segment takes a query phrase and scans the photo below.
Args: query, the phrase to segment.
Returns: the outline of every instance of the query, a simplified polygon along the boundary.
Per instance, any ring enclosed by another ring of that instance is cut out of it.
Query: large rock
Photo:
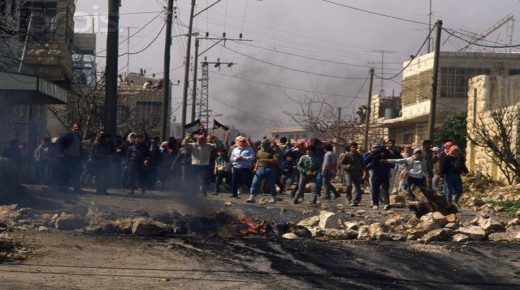
[[[458,233],[466,235],[471,239],[474,240],[482,240],[486,239],[486,234],[484,230],[478,226],[470,226],[466,227],[462,227],[457,230]]]
[[[478,222],[478,226],[480,226],[486,233],[488,235],[492,233],[505,231],[505,227],[503,223],[498,221],[491,217],[486,219],[484,218],[479,218]]]
[[[297,223],[298,226],[303,226],[309,228],[310,228],[314,227],[318,225],[320,221],[320,215],[316,215],[302,220]]]
[[[320,214],[319,227],[325,229],[337,229],[339,225],[338,216],[334,213],[333,212],[321,211]]]
[[[450,214],[446,216],[446,219],[448,223],[456,223],[458,220],[456,214]]]
[[[519,233],[510,231],[508,232],[499,232],[493,233],[488,236],[488,239],[491,241],[515,241],[515,235]]]
[[[432,215],[432,217],[435,223],[441,227],[444,227],[448,222],[447,217],[442,214],[443,213],[437,212],[433,212]]]
[[[430,231],[423,236],[422,240],[427,243],[434,241],[445,241],[449,240],[453,233],[453,231],[452,230],[441,228],[443,229],[438,229]]]
[[[16,211],[18,205],[16,204],[11,204],[13,205],[8,205],[0,206],[0,221],[2,221],[7,224],[11,226],[14,225],[21,215],[17,210]]]
[[[358,231],[358,235],[357,239],[360,240],[367,240],[371,238],[370,231],[370,227],[368,226],[360,226]]]
[[[82,217],[67,213],[61,213],[55,220],[54,225],[56,229],[63,230],[73,230],[83,228],[86,224],[85,219]]]
[[[169,226],[163,223],[156,221],[152,219],[142,217],[144,218],[139,218],[133,223],[132,230],[132,234],[139,236],[160,236],[169,233],[171,229]]]
[[[392,205],[401,204],[405,204],[406,202],[406,198],[404,196],[400,195],[391,195],[389,198],[389,203]]]
[[[113,224],[114,224],[116,231],[123,234],[131,234],[132,232],[132,228],[133,222],[132,218],[121,218],[116,220],[115,220]]]

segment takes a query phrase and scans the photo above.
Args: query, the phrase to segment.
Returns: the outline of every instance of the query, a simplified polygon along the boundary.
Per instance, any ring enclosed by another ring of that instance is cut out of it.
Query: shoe
[[[281,197],[276,197],[276,201],[283,201],[283,198]]]
[[[354,202],[353,204],[352,202],[352,206],[356,207],[360,205],[359,204],[358,202]]]
[[[382,207],[384,208],[382,209],[387,210],[391,208],[391,206],[387,204]]]
[[[251,195],[246,201],[248,203],[255,203],[255,201],[256,201],[254,196]]]
[[[331,198],[331,196],[329,195],[325,195],[327,196],[322,197],[322,200],[330,200]]]
[[[293,203],[294,205],[295,203],[295,205],[299,203],[300,196],[299,198],[298,194],[295,198],[294,196]]]
[[[373,204],[372,209],[377,210],[379,208],[378,205],[374,205]]]
[[[271,197],[268,201],[268,203],[276,203],[277,201],[277,199],[273,197]]]
[[[220,194],[218,193],[220,192],[213,192],[212,195],[216,195],[215,196]]]
[[[337,192],[334,196],[334,199],[336,199],[340,197],[342,195],[338,193]]]
[[[310,205],[313,206],[318,206],[317,203],[317,197],[315,197],[311,200]]]

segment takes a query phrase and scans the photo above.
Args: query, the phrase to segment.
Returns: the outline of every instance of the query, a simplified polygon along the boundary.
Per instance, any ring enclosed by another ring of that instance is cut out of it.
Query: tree
[[[477,146],[484,148],[484,152],[501,171],[509,184],[520,181],[520,150],[517,137],[516,143],[514,139],[514,130],[518,130],[520,111],[516,108],[501,108],[491,112],[488,119],[480,115],[469,131],[468,139]]]
[[[438,144],[442,144],[446,140],[450,140],[459,146],[464,153],[466,145],[467,135],[467,123],[466,119],[468,113],[464,112],[455,115],[446,119],[441,128],[435,130],[434,135],[434,143]]]

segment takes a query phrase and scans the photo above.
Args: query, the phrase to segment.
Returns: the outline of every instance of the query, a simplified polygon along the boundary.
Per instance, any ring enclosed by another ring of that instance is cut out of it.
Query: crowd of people
[[[448,140],[436,148],[430,140],[424,140],[421,146],[414,148],[410,146],[398,147],[393,140],[372,144],[367,151],[354,142],[347,145],[339,156],[335,151],[332,144],[315,138],[293,142],[285,137],[264,138],[258,142],[240,135],[231,141],[227,132],[222,140],[212,133],[199,132],[191,133],[182,140],[178,140],[173,137],[161,141],[159,137],[151,138],[146,133],[140,134],[129,132],[123,136],[111,136],[103,130],[83,140],[79,124],[74,124],[70,131],[53,140],[47,137],[43,138],[34,152],[34,173],[39,183],[56,186],[57,190],[68,191],[70,187],[79,194],[84,187],[94,187],[99,194],[108,194],[108,188],[123,188],[133,195],[138,188],[143,195],[148,190],[160,189],[180,191],[189,194],[217,195],[229,191],[231,198],[239,198],[248,192],[247,203],[255,203],[259,194],[271,195],[267,202],[274,203],[280,200],[280,195],[290,197],[294,204],[303,203],[306,191],[311,193],[309,204],[316,207],[319,197],[326,199],[335,199],[342,196],[335,186],[340,182],[345,186],[345,197],[350,205],[357,206],[361,203],[365,187],[369,189],[372,208],[389,208],[389,194],[398,191],[405,191],[409,201],[416,201],[412,187],[425,188],[444,195],[448,202],[458,204],[463,190],[461,175],[468,173],[460,148]],[[20,147],[14,139],[3,153],[4,158],[20,159],[21,154]]]

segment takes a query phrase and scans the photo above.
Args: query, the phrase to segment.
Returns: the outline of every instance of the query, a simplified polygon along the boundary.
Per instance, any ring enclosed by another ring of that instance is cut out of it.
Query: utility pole
[[[165,42],[163,76],[163,86],[162,90],[163,96],[162,129],[161,134],[162,140],[167,140],[169,133],[170,114],[169,113],[171,100],[170,95],[171,91],[170,78],[170,62],[171,56],[172,30],[173,2],[173,0],[168,0],[167,13]]]
[[[370,74],[369,88],[367,109],[365,119],[365,127],[364,146],[367,151],[369,146],[368,141],[370,117],[371,113],[371,107],[372,91],[374,74],[374,70],[372,67],[369,72]]]
[[[432,29],[431,25],[432,13],[432,0],[429,0],[429,19],[428,25],[429,29],[430,32]],[[430,53],[431,51],[431,36],[428,37],[427,48],[427,53]]]
[[[191,122],[195,122],[196,108],[196,102],[197,88],[197,84],[198,78],[197,80],[198,66],[198,60],[199,52],[198,54],[199,48],[199,38],[195,38],[195,45],[194,66],[193,78],[192,99],[191,118]]]
[[[117,83],[119,44],[119,14],[120,0],[108,0],[108,6],[109,10],[108,17],[107,50],[106,56],[105,81],[105,93],[104,116],[104,127],[108,134],[116,137],[117,129],[117,106],[118,90]]]
[[[196,0],[192,0],[191,3],[190,20],[189,18],[188,34],[185,64],[185,69],[183,89],[182,116],[181,120],[182,132],[181,138],[184,139],[185,135],[184,125],[186,124],[187,116],[186,117],[187,111],[187,100],[188,96],[189,76],[190,59],[191,47],[191,39],[193,28],[194,11],[196,2]]]
[[[342,108],[340,107],[337,108],[338,113],[337,128],[337,135],[336,148],[336,152],[339,153],[340,147],[341,128],[342,114]]]
[[[127,55],[126,70],[127,76],[129,75],[130,71],[130,32],[131,28],[136,28],[134,27],[127,27]]]
[[[440,50],[440,46],[442,26],[442,20],[438,20],[436,24],[436,37],[434,57],[433,72],[432,79],[431,96],[430,111],[428,127],[428,139],[433,141],[434,135],[436,116],[436,101],[437,97],[438,77],[439,66]]]

